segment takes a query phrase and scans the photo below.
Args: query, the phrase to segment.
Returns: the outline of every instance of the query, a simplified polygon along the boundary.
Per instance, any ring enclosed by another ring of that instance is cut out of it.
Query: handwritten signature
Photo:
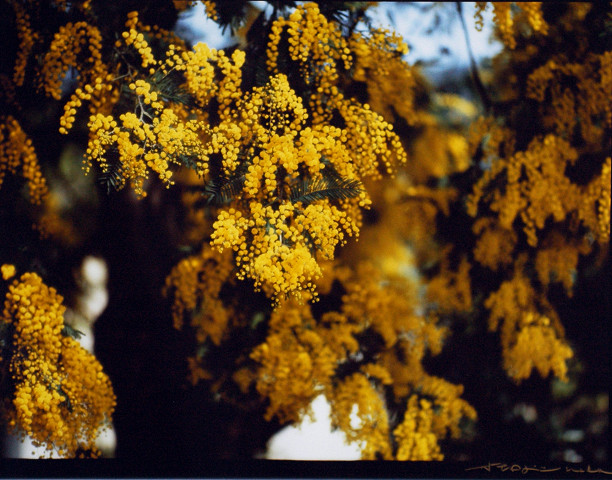
[[[488,464],[474,467],[466,468],[465,471],[478,470],[485,470],[490,473],[493,468],[503,472],[509,471],[512,472],[519,472],[525,474],[531,471],[548,473],[551,472],[563,471],[562,467],[551,468],[531,466],[524,466],[517,464],[510,464],[498,462],[494,463],[489,462]],[[612,475],[612,471],[603,470],[599,468],[595,469],[588,465],[586,469],[566,466],[564,471],[567,473],[600,473]]]

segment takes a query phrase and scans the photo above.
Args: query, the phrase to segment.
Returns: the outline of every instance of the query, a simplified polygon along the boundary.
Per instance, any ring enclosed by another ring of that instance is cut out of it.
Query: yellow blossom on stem
[[[44,445],[49,451],[54,449],[62,456],[74,457],[78,448],[97,452],[94,442],[99,432],[109,422],[115,406],[115,397],[109,380],[98,361],[72,338],[63,336],[63,298],[52,288],[46,286],[37,274],[28,272],[12,282],[5,297],[4,306],[0,320],[14,330],[10,370],[15,387],[12,407],[8,412],[8,425],[17,433],[31,436],[35,445]]]

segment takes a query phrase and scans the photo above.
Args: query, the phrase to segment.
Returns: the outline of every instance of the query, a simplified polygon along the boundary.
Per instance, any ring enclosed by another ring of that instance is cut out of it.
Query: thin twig
[[[492,103],[488,95],[479,75],[477,65],[473,53],[470,42],[467,27],[462,12],[462,2],[456,2],[457,11],[460,19],[464,34],[467,48],[470,60],[472,78],[474,82],[477,91],[480,97],[486,112],[489,113],[492,107]]]

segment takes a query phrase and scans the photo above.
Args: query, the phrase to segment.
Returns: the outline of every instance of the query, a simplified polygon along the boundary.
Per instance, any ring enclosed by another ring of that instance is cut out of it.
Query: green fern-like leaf
[[[110,164],[107,170],[103,172],[99,177],[99,182],[106,187],[107,194],[110,194],[111,190],[119,190],[124,183],[123,175],[121,165],[119,161],[109,162]]]
[[[151,82],[165,100],[191,107],[195,106],[195,99],[187,90],[181,87],[181,85],[185,80],[177,72],[173,72],[170,74],[164,74],[160,71],[156,71],[150,78]]]
[[[241,175],[223,183],[211,181],[208,184],[204,186],[203,195],[208,196],[208,203],[216,205],[216,206],[228,204],[241,193],[245,180],[245,175]]]
[[[291,188],[290,198],[293,203],[300,202],[307,205],[316,201],[328,199],[333,200],[343,200],[356,197],[362,192],[361,184],[358,180],[338,178],[334,176],[325,176],[320,179],[305,178],[301,180]]]

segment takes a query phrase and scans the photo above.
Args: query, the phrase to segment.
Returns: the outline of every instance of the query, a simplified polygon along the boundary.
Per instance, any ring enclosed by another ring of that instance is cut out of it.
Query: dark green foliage
[[[62,335],[76,339],[74,340],[79,340],[81,337],[85,335],[84,333],[79,330],[78,330],[67,324],[64,324],[62,331],[61,330]]]
[[[304,178],[291,187],[290,199],[294,203],[300,202],[307,205],[316,201],[328,199],[333,200],[344,200],[358,196],[362,192],[361,183],[357,180],[347,179],[343,179],[333,176],[328,176],[320,179]]]
[[[205,185],[202,194],[208,197],[207,203],[216,205],[216,206],[228,204],[241,193],[245,180],[245,175],[240,176],[225,182],[212,180]]]
[[[99,175],[98,180],[106,189],[107,194],[114,190],[120,190],[123,180],[124,179],[120,162],[118,158],[115,162],[109,163],[108,169]]]

